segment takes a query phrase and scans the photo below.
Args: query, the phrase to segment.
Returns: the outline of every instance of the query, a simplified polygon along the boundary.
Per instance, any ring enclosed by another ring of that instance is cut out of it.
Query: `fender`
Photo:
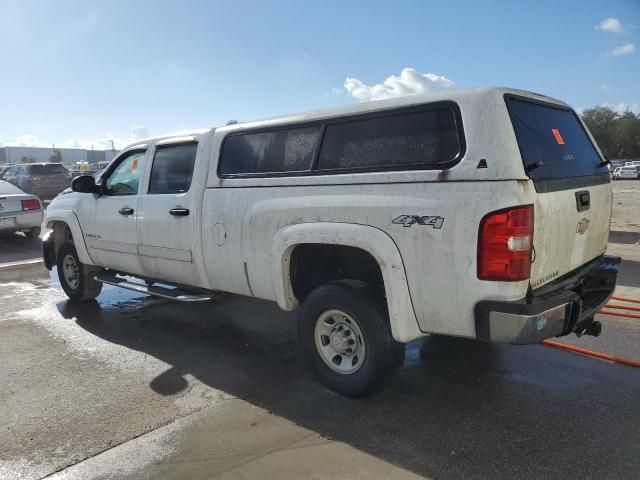
[[[392,334],[395,340],[405,343],[425,335],[419,329],[411,300],[403,262],[397,247],[391,237],[378,228],[363,225],[343,223],[318,222],[316,223],[305,223],[287,226],[278,231],[274,237],[271,251],[272,279],[278,305],[285,310],[294,310],[298,304],[292,288],[290,276],[290,263],[291,253],[296,245],[308,243],[333,244],[355,247],[367,251],[377,262],[381,269],[387,300]]]
[[[74,243],[80,262],[87,265],[95,265],[88,253],[84,238],[78,219],[74,212],[69,210],[56,209],[46,213],[46,222],[47,228],[51,228],[51,225],[55,222],[61,222],[67,224],[73,237]]]

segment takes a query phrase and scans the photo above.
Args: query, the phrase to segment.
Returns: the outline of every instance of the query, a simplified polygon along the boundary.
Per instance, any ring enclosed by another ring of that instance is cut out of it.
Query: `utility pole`
[[[113,139],[111,139],[110,142],[111,142],[112,150],[112,158],[116,157],[115,156],[115,148]]]

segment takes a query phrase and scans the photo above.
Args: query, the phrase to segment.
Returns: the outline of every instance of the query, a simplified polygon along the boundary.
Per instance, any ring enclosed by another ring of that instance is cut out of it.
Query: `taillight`
[[[528,279],[530,275],[533,234],[533,205],[527,205],[504,209],[489,213],[480,222],[478,245],[478,265],[477,274],[479,279],[497,281],[519,281]]]
[[[22,200],[21,202],[23,211],[33,210],[37,210],[40,209],[40,204],[39,200],[35,199],[30,199],[26,200]]]

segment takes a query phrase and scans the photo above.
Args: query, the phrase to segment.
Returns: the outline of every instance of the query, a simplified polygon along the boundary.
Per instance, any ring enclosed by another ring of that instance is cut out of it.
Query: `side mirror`
[[[98,193],[98,189],[95,183],[95,178],[91,175],[81,175],[73,179],[71,183],[71,188],[74,192],[85,193]]]

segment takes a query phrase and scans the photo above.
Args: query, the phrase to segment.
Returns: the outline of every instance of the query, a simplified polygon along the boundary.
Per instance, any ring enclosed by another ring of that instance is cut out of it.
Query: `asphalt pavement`
[[[230,295],[202,304],[179,304],[107,287],[95,302],[79,305],[67,301],[54,278],[44,272],[28,281],[0,284],[0,377],[4,382],[0,394],[0,479],[64,478],[75,479],[128,478],[270,478],[277,479],[464,478],[627,479],[640,477],[640,369],[570,353],[541,345],[525,346],[493,345],[458,339],[432,337],[409,345],[404,366],[379,393],[362,400],[344,399],[320,387],[306,368],[295,341],[295,314],[282,312],[272,303]],[[610,349],[622,345],[626,355],[640,359],[640,323],[603,316]]]

